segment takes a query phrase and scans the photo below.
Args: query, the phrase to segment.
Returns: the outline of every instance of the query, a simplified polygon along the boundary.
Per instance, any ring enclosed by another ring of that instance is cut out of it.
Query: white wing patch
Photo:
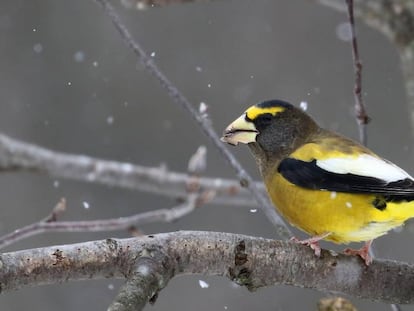
[[[357,158],[334,158],[316,161],[316,165],[327,171],[339,174],[352,174],[361,176],[377,178],[386,181],[387,183],[394,182],[408,178],[413,179],[408,173],[394,164],[386,160],[375,157],[367,154],[363,154]]]

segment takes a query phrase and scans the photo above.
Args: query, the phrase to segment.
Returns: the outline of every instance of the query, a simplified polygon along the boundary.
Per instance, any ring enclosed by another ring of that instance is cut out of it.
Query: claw
[[[362,258],[367,266],[368,266],[372,263],[373,259],[371,255],[370,254],[370,247],[372,243],[372,240],[368,241],[367,241],[363,247],[357,250],[349,248],[348,248],[344,250],[344,254],[351,256],[358,256]]]
[[[317,257],[320,257],[321,252],[321,248],[319,244],[319,241],[325,238],[331,234],[330,232],[322,235],[312,237],[307,239],[301,240],[295,237],[293,237],[289,240],[299,244],[300,244],[308,246],[312,249]]]

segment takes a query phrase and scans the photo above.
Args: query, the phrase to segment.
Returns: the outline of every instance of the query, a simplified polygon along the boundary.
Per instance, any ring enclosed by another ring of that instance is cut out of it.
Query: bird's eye
[[[258,117],[258,121],[261,123],[266,124],[270,123],[272,121],[273,117],[270,113],[267,113],[263,114]]]

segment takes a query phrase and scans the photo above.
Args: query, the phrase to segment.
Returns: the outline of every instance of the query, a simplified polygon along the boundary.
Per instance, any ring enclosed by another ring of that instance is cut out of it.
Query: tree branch
[[[108,219],[81,221],[57,221],[55,209],[67,203],[63,200],[58,203],[53,212],[45,219],[16,230],[10,233],[0,237],[0,249],[15,243],[21,240],[41,233],[62,232],[99,232],[106,231],[127,230],[140,225],[157,222],[172,222],[189,214],[196,208],[208,202],[213,197],[211,193],[205,192],[199,194],[189,194],[187,198],[186,202],[169,209],[160,209],[136,214],[130,216]]]
[[[57,221],[58,216],[66,210],[66,201],[63,197],[48,216],[40,221],[16,230],[0,238],[0,249],[28,237],[45,232],[90,232],[120,230],[132,230],[136,226],[148,223],[157,222],[170,222],[185,216],[190,213],[196,208],[207,203],[213,199],[216,191],[200,189],[196,174],[201,173],[206,167],[206,147],[200,146],[190,159],[188,167],[191,177],[187,185],[187,193],[185,198],[182,198],[185,202],[171,209],[161,209],[137,214],[130,216],[113,219],[82,221]]]
[[[280,237],[286,239],[292,236],[289,228],[275,211],[274,207],[270,202],[266,195],[260,192],[250,175],[245,170],[225,145],[221,142],[219,137],[213,128],[210,121],[205,118],[203,114],[199,113],[191,104],[188,100],[166,76],[157,66],[152,58],[150,58],[138,42],[132,36],[127,28],[121,21],[114,9],[107,0],[95,0],[102,8],[104,12],[110,19],[124,41],[139,59],[147,72],[154,76],[159,83],[167,92],[173,102],[182,107],[200,127],[203,132],[236,172],[242,186],[248,188],[271,223],[275,226],[276,232]]]
[[[134,274],[144,274],[146,266],[148,273],[155,272],[162,275],[155,278],[163,281],[154,285],[154,277],[145,277],[139,281],[139,286],[144,293],[139,299],[145,302],[165,286],[172,277],[185,274],[197,274],[226,276],[231,280],[251,290],[278,284],[283,284],[315,289],[321,291],[333,291],[361,298],[384,302],[405,304],[414,303],[414,265],[392,261],[374,261],[368,268],[359,258],[335,254],[323,249],[321,258],[315,257],[313,251],[307,247],[294,243],[227,233],[183,231],[126,239],[110,239],[76,244],[47,247],[1,254],[0,259],[0,288],[2,293],[30,286],[59,283],[66,281],[107,278],[124,278],[131,279]],[[149,266],[145,264],[146,258],[154,258],[159,266]],[[120,308],[114,310],[129,310]]]
[[[405,81],[404,83],[410,110],[408,112],[411,116],[411,126],[414,131],[414,54],[414,2],[410,0],[354,0],[354,10],[355,16],[372,28],[382,33],[398,48],[402,71]],[[129,8],[146,9],[152,7],[164,7],[172,4],[183,3],[207,1],[213,0],[120,0],[125,7]],[[344,0],[315,0],[315,2],[340,12],[347,12],[347,7]]]
[[[408,112],[411,116],[411,127],[414,132],[414,47],[414,2],[410,0],[354,0],[355,16],[359,18],[370,27],[382,33],[397,47],[400,58],[400,65],[404,78],[406,94],[410,108]],[[319,3],[338,11],[346,11],[346,7],[343,0],[317,0]]]
[[[165,286],[168,280],[172,278],[172,273],[171,269],[167,269],[162,266],[163,263],[167,257],[163,252],[156,252],[149,256],[142,256],[137,261],[136,267],[129,277],[117,296],[113,303],[109,306],[108,311],[129,311],[142,310],[148,302],[154,303],[159,291]]]
[[[188,196],[188,185],[196,185],[203,190],[215,192],[215,196],[210,203],[249,207],[257,206],[257,202],[253,199],[247,190],[241,187],[237,180],[197,177],[187,174],[169,171],[164,167],[146,167],[123,162],[109,161],[81,155],[77,155],[58,152],[35,145],[16,140],[0,133],[0,171],[17,171],[24,170],[45,173],[51,177],[77,180],[130,189],[145,191],[151,193],[175,198]],[[255,182],[256,187],[265,195],[265,190],[262,183]]]
[[[352,54],[354,65],[355,81],[354,92],[355,104],[354,108],[359,130],[360,140],[363,145],[367,145],[367,125],[369,121],[369,118],[366,112],[366,109],[362,97],[362,64],[360,60],[357,40],[355,28],[354,11],[353,6],[354,0],[346,0],[348,11],[347,9],[351,33]]]

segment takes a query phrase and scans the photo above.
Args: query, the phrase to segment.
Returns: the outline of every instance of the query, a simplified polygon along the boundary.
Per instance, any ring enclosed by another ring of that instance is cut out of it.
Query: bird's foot
[[[295,237],[293,237],[289,240],[299,244],[300,244],[308,246],[312,249],[317,257],[320,257],[321,252],[321,248],[319,244],[319,241],[325,238],[331,234],[329,233],[325,233],[325,234],[317,236],[312,237],[307,239],[301,240]]]
[[[357,250],[349,248],[348,248],[344,250],[344,254],[351,256],[360,256],[364,261],[366,265],[367,266],[368,266],[372,263],[373,259],[370,253],[370,247],[372,243],[372,239],[371,241],[367,241],[363,247]]]

